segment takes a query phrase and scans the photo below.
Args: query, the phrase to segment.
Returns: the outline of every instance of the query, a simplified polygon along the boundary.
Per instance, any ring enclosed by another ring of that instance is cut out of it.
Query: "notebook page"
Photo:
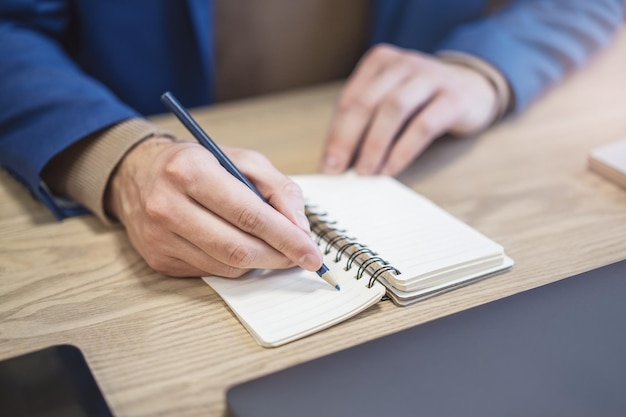
[[[315,175],[292,177],[302,188],[308,204],[318,205],[318,210],[328,213],[328,219],[338,222],[334,227],[346,229],[346,234],[369,247],[402,272],[390,283],[402,290],[409,291],[426,285],[429,280],[456,279],[483,267],[487,269],[501,264],[505,256],[502,247],[454,217],[422,196],[392,178],[383,176],[362,177],[352,173],[336,176]]]
[[[479,272],[471,272],[459,278],[432,281],[430,285],[414,290],[406,292],[398,290],[383,278],[379,280],[387,289],[387,294],[395,304],[402,306],[407,306],[461,287],[489,277],[493,275],[509,269],[514,265],[514,261],[506,255],[503,262],[499,266],[484,269]]]
[[[325,262],[340,285],[342,291],[338,291],[312,272],[296,268],[285,270],[256,270],[236,279],[213,277],[204,277],[204,281],[218,293],[259,344],[266,347],[279,346],[336,324],[354,315],[379,301],[385,293],[385,289],[379,282],[371,288],[367,287],[368,279],[355,280],[356,268],[349,271],[343,270],[344,263],[335,263],[332,253],[325,256]]]

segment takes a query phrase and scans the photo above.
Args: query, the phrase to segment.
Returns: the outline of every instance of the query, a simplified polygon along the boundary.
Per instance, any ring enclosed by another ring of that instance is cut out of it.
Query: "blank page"
[[[337,290],[326,282],[315,273],[297,268],[286,270],[255,270],[238,279],[211,277],[203,278],[223,299],[260,345],[267,347],[279,346],[336,324],[356,314],[379,301],[385,295],[385,289],[379,282],[371,288],[367,287],[368,279],[355,280],[355,270],[345,271],[340,263],[335,263],[332,254],[325,256],[325,262],[338,282],[341,292]]]

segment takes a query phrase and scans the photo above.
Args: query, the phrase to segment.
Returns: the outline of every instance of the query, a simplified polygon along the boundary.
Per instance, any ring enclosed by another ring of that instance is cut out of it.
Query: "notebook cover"
[[[451,315],[232,387],[226,394],[230,413],[236,417],[325,416],[481,416],[626,416],[626,260],[617,263]]]

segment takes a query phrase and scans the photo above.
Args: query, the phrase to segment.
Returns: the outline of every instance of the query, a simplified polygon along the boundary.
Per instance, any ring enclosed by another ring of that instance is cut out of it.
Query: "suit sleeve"
[[[65,31],[67,14],[64,1],[50,1],[45,6],[21,6],[21,1],[0,4],[0,164],[31,191],[33,195],[44,202],[58,218],[81,213],[84,209],[73,204],[63,204],[51,194],[41,179],[41,171],[53,157],[74,143],[101,129],[138,115],[135,111],[122,103],[103,85],[83,72],[62,47],[61,39],[68,35]]]
[[[573,69],[581,67],[598,50],[608,45],[617,31],[623,25],[626,0],[517,0],[495,13],[480,20],[460,26],[449,35],[438,48],[440,52],[456,51],[474,55],[490,63],[502,73],[509,83],[513,97],[511,111],[521,111],[546,90],[560,81]]]

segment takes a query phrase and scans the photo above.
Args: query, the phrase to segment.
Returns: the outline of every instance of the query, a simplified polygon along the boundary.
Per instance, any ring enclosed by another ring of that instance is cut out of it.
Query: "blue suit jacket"
[[[3,0],[0,4],[0,164],[25,185],[60,218],[82,211],[57,205],[41,180],[40,172],[54,156],[73,143],[93,132],[131,117],[164,112],[158,97],[169,89],[189,107],[211,103],[213,74],[212,3],[207,0]],[[625,0],[517,0],[499,13],[486,15],[487,0],[374,0],[371,43],[386,42],[426,52],[448,49],[470,53],[483,58],[499,68],[508,80],[514,93],[516,110],[522,109],[547,87],[560,80],[568,70],[583,63],[593,51],[608,43],[612,33],[623,23]]]

